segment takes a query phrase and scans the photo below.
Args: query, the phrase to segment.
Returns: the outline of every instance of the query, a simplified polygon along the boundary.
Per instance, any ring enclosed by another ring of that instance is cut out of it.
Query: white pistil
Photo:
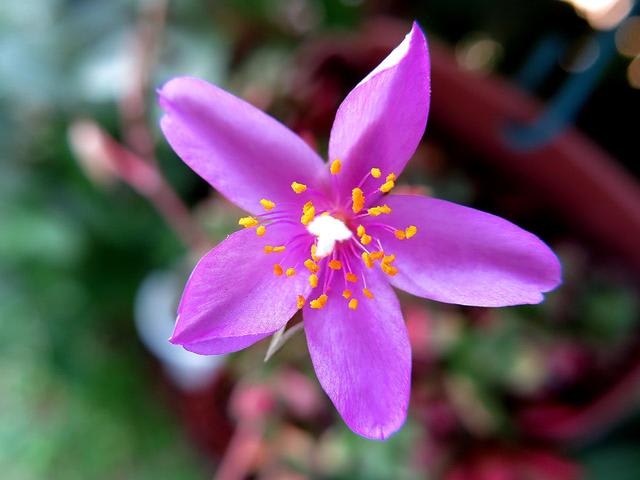
[[[343,222],[329,215],[322,215],[314,218],[307,226],[307,230],[318,238],[317,247],[315,254],[316,257],[321,258],[325,257],[332,253],[337,241],[349,240],[353,235],[352,233]]]

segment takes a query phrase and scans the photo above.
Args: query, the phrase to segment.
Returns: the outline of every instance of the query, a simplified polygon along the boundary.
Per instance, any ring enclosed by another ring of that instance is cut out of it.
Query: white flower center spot
[[[308,232],[316,236],[318,240],[315,256],[322,258],[327,256],[332,253],[337,241],[344,241],[350,239],[353,235],[352,233],[343,222],[329,215],[321,215],[314,218],[307,227]]]

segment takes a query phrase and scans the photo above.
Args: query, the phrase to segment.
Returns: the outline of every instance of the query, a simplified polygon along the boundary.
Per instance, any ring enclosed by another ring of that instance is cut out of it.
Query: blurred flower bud
[[[143,195],[152,195],[162,183],[162,179],[156,168],[132,153],[119,144],[110,136],[95,122],[91,120],[75,120],[69,128],[68,133],[69,144],[79,164],[90,179],[99,185],[104,186],[113,182],[115,178],[119,178]]]

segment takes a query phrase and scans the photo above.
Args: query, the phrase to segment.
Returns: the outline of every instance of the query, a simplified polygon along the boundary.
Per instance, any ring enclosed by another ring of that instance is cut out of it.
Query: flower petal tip
[[[187,76],[180,76],[169,79],[160,87],[156,89],[156,93],[158,96],[158,102],[162,109],[164,111],[168,113],[174,107],[173,103],[177,97],[180,97],[183,92],[189,92],[192,88],[198,84],[200,85],[208,83],[203,80],[195,77]]]
[[[157,99],[158,97],[158,103],[163,111],[167,113],[171,110],[171,90],[173,89],[172,85],[176,80],[176,78],[167,81],[160,87],[156,89]]]
[[[412,24],[412,27],[410,33],[409,31],[409,36],[412,38],[416,36],[423,39],[423,40],[426,44],[426,36],[424,33],[424,31],[418,22],[414,20]]]
[[[401,429],[406,420],[406,411],[405,416],[400,419],[388,424],[380,424],[365,428],[355,428],[350,426],[353,432],[369,440],[378,441],[387,441]]]
[[[559,261],[556,256],[555,260],[556,264],[552,266],[548,282],[544,285],[540,287],[539,294],[531,301],[527,303],[532,304],[537,304],[541,303],[546,300],[547,294],[551,293],[559,287],[560,287],[563,282],[562,277],[562,267]]]
[[[176,80],[175,78],[167,81],[160,87],[156,88],[156,92],[158,103],[163,111],[167,113],[170,108],[170,97],[168,93],[170,88],[169,85]]]
[[[175,324],[174,330],[171,336],[168,341],[172,344],[177,345],[182,345],[186,343],[184,336],[184,328],[180,328],[182,327],[179,321],[179,316]]]

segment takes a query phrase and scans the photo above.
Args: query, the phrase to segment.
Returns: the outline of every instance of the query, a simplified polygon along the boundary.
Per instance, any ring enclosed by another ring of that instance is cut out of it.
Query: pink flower
[[[416,23],[403,42],[347,96],[337,112],[329,143],[329,166],[298,137],[274,119],[227,92],[196,78],[175,78],[158,92],[165,113],[160,125],[171,146],[190,167],[227,198],[253,215],[239,220],[243,227],[201,258],[184,289],[172,342],[198,354],[221,354],[240,350],[282,329],[297,310],[302,309],[308,346],[318,379],[351,430],[367,438],[384,439],[399,429],[406,418],[410,387],[411,353],[400,305],[391,285],[418,296],[450,303],[491,307],[542,302],[543,294],[560,283],[560,264],[550,249],[535,236],[502,219],[486,213],[433,198],[389,194],[424,133],[429,108],[430,84],[428,48],[422,32]]]

